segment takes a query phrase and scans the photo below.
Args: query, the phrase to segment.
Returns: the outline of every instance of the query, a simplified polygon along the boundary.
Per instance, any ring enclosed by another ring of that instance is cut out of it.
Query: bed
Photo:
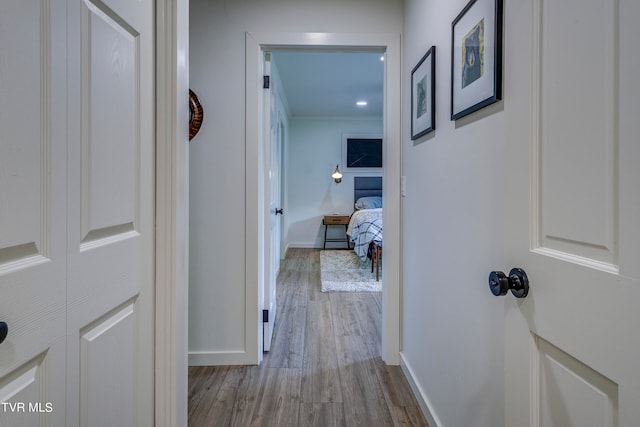
[[[370,256],[370,246],[373,241],[382,247],[382,235],[383,231],[382,220],[382,177],[354,177],[354,203],[355,211],[351,216],[347,231],[350,240],[354,245],[354,251],[363,260]]]

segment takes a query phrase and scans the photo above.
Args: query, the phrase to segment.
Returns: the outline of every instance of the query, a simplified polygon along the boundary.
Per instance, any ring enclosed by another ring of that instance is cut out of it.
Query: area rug
[[[382,290],[382,281],[376,281],[375,272],[371,273],[371,264],[370,260],[362,261],[353,251],[345,250],[323,250],[320,254],[320,264],[321,286],[322,292],[378,292]]]

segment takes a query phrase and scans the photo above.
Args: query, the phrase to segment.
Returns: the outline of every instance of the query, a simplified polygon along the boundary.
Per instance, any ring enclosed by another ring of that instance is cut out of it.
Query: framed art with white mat
[[[458,119],[502,99],[502,0],[471,0],[452,23],[451,50],[451,120]]]
[[[411,139],[415,140],[427,134],[435,129],[435,75],[436,47],[432,46],[421,59],[411,72],[411,89],[412,93],[411,100]]]

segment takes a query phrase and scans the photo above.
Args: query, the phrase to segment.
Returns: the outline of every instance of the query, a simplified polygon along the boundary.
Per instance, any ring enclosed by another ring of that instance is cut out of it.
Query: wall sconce
[[[342,180],[342,173],[340,172],[338,164],[337,164],[335,169],[332,175],[331,175],[335,182],[336,183],[340,183]]]

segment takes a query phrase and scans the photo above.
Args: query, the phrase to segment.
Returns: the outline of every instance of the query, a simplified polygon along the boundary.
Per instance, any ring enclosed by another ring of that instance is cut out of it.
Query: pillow
[[[371,196],[369,197],[362,197],[357,200],[355,204],[355,210],[365,209],[369,209],[382,208],[382,197],[378,196]]]

